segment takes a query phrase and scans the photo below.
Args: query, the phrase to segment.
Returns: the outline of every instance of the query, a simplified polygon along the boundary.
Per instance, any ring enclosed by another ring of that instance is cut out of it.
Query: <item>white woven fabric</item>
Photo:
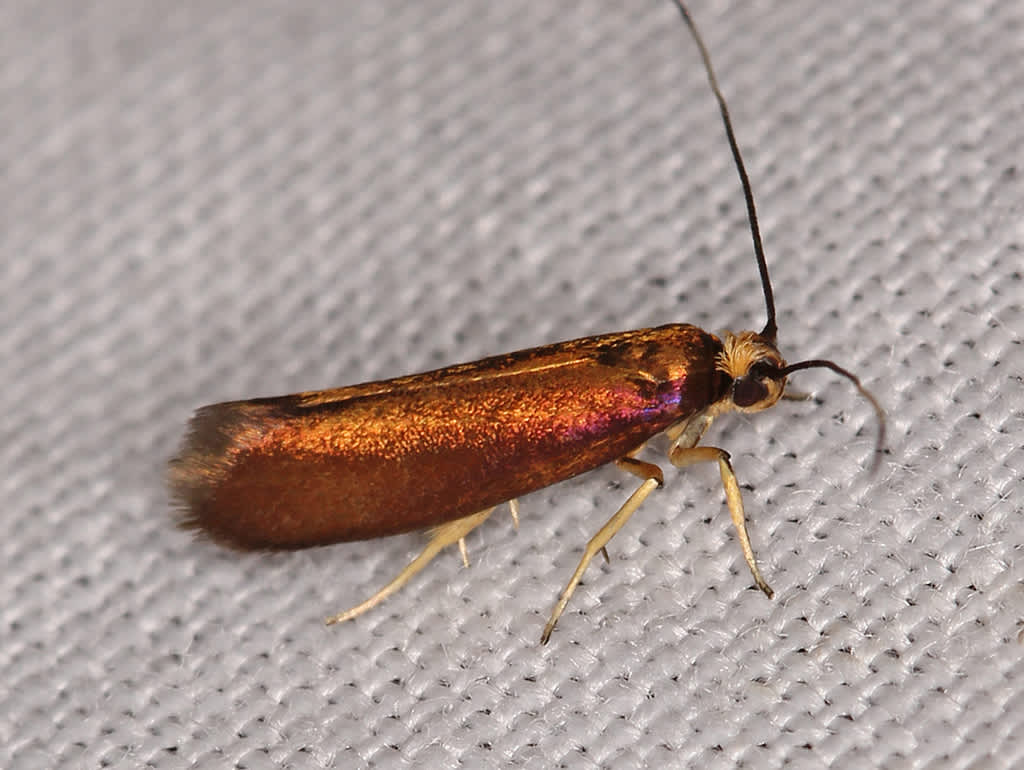
[[[776,600],[753,591],[713,467],[676,471],[665,462],[667,482],[611,544],[611,564],[594,563],[547,648],[537,645],[542,626],[588,540],[636,483],[610,467],[524,498],[518,534],[503,512],[470,537],[471,569],[448,552],[386,605],[350,624],[326,629],[321,618],[367,597],[421,547],[416,535],[281,555],[238,555],[192,539],[172,526],[161,476],[193,408],[209,402],[355,383],[571,337],[682,320],[714,329],[760,327],[764,313],[737,179],[695,48],[669,2],[434,0],[325,3],[307,0],[56,0],[0,4],[0,362],[0,454],[6,527],[1,547],[0,767],[767,767],[1008,768],[1024,764],[1024,512],[1022,508],[1024,377],[1024,5],[1010,2],[693,2],[729,100],[758,198],[779,310],[780,340],[789,360],[828,355],[859,374],[889,411],[889,451],[877,476],[867,474],[875,428],[871,411],[848,384],[823,371],[793,378],[817,400],[719,421],[707,441],[730,450],[744,488],[752,536]]]

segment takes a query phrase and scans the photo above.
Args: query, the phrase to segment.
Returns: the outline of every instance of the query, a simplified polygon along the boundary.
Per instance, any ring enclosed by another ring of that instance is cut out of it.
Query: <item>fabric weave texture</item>
[[[692,2],[731,108],[756,192],[779,312],[780,344],[788,360],[828,356],[858,374],[888,410],[889,451],[872,477],[873,413],[850,386],[827,372],[801,372],[792,383],[815,399],[719,420],[704,442],[728,449],[743,487],[754,546],[776,600],[752,589],[714,467],[672,470],[657,440],[643,456],[665,467],[666,482],[610,544],[610,564],[595,561],[547,647],[537,644],[544,622],[587,542],[637,482],[611,466],[524,497],[518,533],[502,510],[469,538],[469,570],[453,548],[383,606],[351,623],[327,629],[322,619],[372,594],[423,546],[419,534],[286,554],[234,554],[174,529],[162,477],[193,409],[205,403],[359,383],[589,334],[688,320],[710,330],[760,328],[764,312],[739,185],[696,49],[669,2],[203,0],[0,2],[0,310],[0,450],[6,529],[0,548],[0,767],[103,767],[574,767],[1014,768],[1023,765],[1024,623],[1024,268],[1024,4],[1001,2]]]

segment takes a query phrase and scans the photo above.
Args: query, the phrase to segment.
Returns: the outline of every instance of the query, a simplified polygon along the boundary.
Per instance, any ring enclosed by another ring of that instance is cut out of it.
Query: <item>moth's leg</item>
[[[813,394],[809,392],[794,390],[787,387],[782,394],[781,398],[785,400],[798,401],[808,401],[813,399]]]
[[[655,464],[638,460],[635,456],[644,448],[645,444],[641,444],[615,463],[618,467],[644,480],[655,478],[660,486],[664,484],[663,475],[660,468]],[[601,553],[606,563],[610,563],[610,558],[606,547],[601,547]]]
[[[519,526],[519,503],[517,498],[514,498],[508,501],[511,516],[513,521],[514,529],[518,532]]]
[[[609,541],[624,525],[650,494],[663,483],[663,475],[661,469],[656,465],[627,456],[616,463],[625,470],[644,479],[641,485],[588,543],[576,569],[562,593],[553,611],[541,637],[541,644],[547,643],[558,620],[562,614],[589,564],[597,553],[602,552]]]
[[[663,473],[660,467],[653,463],[639,460],[630,455],[628,455],[616,461],[616,465],[621,469],[645,481],[651,479],[656,480],[659,487],[664,484]]]
[[[713,417],[707,414],[699,414],[693,417],[670,426],[665,432],[669,439],[673,441],[673,447],[689,448],[697,445],[713,421]]]
[[[431,538],[421,553],[408,564],[393,580],[364,602],[348,610],[326,619],[326,624],[331,625],[352,619],[371,609],[397,591],[428,564],[443,548],[458,542],[465,566],[469,564],[464,539],[470,532],[485,521],[495,509],[492,508],[446,523],[432,529]]]
[[[643,480],[655,479],[660,487],[664,484],[663,473],[658,465],[636,459],[635,455],[643,449],[642,445],[616,462],[617,467]],[[601,547],[601,553],[606,563],[610,563],[609,555],[606,547]]]
[[[685,447],[674,444],[669,451],[669,458],[673,465],[680,468],[702,462],[718,462],[727,502],[733,523],[737,531],[744,557],[756,584],[769,598],[773,598],[773,592],[760,573],[750,541],[746,526],[744,509],[739,485],[727,452],[717,447]]]

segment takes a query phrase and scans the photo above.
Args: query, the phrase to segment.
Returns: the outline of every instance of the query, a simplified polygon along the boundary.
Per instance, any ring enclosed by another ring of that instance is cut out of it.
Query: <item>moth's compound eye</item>
[[[779,368],[774,362],[767,359],[763,359],[752,364],[745,375],[736,379],[733,385],[733,401],[736,406],[746,408],[753,406],[767,399],[771,392],[771,386],[778,378]]]
[[[734,382],[732,399],[736,406],[743,408],[750,407],[768,397],[768,387],[764,380],[756,378],[751,375],[739,378]]]

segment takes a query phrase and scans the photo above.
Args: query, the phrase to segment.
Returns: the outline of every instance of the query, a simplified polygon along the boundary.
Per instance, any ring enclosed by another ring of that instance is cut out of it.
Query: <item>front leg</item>
[[[756,584],[770,599],[774,594],[760,573],[747,531],[741,493],[736,476],[731,464],[729,455],[725,450],[715,447],[680,446],[677,440],[669,450],[669,459],[675,466],[681,468],[700,462],[718,461],[721,476],[731,517],[738,534],[744,557]]]

